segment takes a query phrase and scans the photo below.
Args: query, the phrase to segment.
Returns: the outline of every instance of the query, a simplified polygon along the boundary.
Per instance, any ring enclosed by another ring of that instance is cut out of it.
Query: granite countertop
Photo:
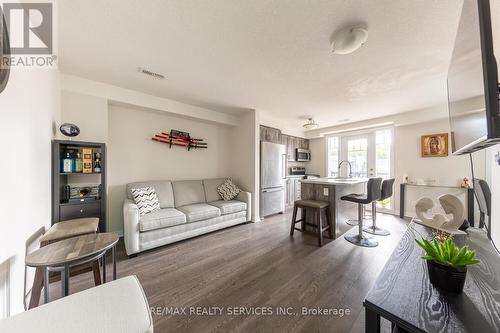
[[[355,185],[365,183],[368,181],[368,178],[334,178],[322,177],[324,178],[308,179],[304,179],[300,181],[301,183],[308,184],[312,184],[329,185],[333,186],[346,185]]]

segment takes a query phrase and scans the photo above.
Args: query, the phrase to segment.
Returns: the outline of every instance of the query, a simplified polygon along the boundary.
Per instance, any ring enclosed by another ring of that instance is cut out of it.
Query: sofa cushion
[[[203,180],[204,189],[207,203],[214,201],[217,201],[222,199],[219,194],[217,190],[217,188],[225,182],[227,178],[218,178],[216,179],[207,179]]]
[[[217,207],[209,205],[205,203],[199,203],[193,204],[183,206],[177,208],[186,215],[187,222],[194,222],[208,219],[216,217],[221,216],[221,212]]]
[[[222,215],[232,214],[237,212],[244,211],[247,209],[247,204],[244,202],[236,200],[225,201],[223,200],[220,200],[216,201],[210,202],[210,205],[212,205],[220,209]]]
[[[161,209],[159,203],[154,187],[146,187],[144,188],[133,188],[132,193],[135,202],[138,207],[140,215],[141,216]]]
[[[138,182],[127,184],[127,198],[133,200],[133,197],[131,191],[134,188],[154,187],[160,204],[160,208],[174,208],[174,199],[172,187],[172,183],[169,181],[149,181],[147,182]]]
[[[206,202],[203,184],[201,180],[189,180],[187,181],[176,181],[172,182],[174,197],[175,207],[179,207],[199,203],[204,203]]]
[[[241,190],[233,183],[231,179],[227,178],[225,182],[218,187],[217,190],[222,199],[226,201],[229,201],[233,199],[238,195]]]
[[[187,219],[185,214],[178,210],[174,208],[166,208],[144,215],[140,218],[139,223],[140,231],[142,232],[157,229],[174,226],[186,223]]]

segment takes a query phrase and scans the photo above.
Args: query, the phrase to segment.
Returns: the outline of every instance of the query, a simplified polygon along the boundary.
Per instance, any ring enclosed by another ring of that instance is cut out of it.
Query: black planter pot
[[[447,291],[457,293],[462,293],[465,282],[467,270],[467,267],[463,267],[455,268],[441,264],[435,261],[427,260],[427,267],[428,269],[430,282],[436,287]]]

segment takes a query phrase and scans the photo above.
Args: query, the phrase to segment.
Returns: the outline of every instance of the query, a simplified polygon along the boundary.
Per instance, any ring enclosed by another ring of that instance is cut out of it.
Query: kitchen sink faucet
[[[347,163],[349,166],[349,172],[348,177],[351,178],[352,178],[352,167],[351,162],[350,162],[346,160],[343,160],[339,163],[338,168],[338,175],[340,176],[341,167],[343,163]]]

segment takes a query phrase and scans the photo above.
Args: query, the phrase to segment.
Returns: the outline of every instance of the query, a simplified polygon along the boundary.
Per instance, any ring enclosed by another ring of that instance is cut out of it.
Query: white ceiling
[[[313,116],[322,127],[334,125],[345,119],[353,121],[382,116],[443,103],[446,99],[445,79],[454,43],[462,2],[455,0],[332,0],[328,1],[276,0],[175,0],[72,0],[59,2],[60,69],[64,72],[228,113],[237,113],[244,109],[255,108],[281,119],[296,123],[298,128],[306,116]],[[347,25],[361,22],[369,27],[369,40],[363,47],[351,55],[334,55],[330,53],[329,44],[333,32]],[[166,75],[166,80],[153,79],[137,73],[137,67],[144,67]]]

